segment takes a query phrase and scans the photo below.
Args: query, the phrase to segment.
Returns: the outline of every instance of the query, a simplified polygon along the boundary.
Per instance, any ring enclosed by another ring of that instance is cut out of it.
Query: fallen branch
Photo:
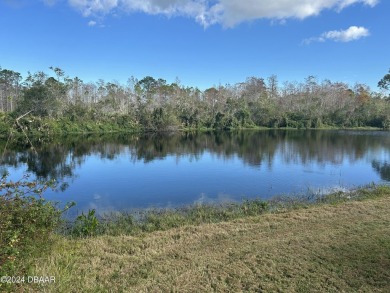
[[[17,124],[19,120],[20,119],[24,117],[33,111],[34,110],[31,110],[26,113],[22,115],[17,118],[16,119]]]
[[[32,150],[37,154],[37,152],[31,141],[21,125],[20,126],[19,120],[27,115],[33,111],[34,110],[31,110],[26,113],[22,115],[17,118],[16,119],[16,123],[18,126],[22,131],[26,137],[31,146]]]

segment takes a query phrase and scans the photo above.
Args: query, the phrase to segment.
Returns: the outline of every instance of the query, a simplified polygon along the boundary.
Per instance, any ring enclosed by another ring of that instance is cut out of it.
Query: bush
[[[50,247],[50,235],[59,227],[62,211],[58,209],[54,203],[46,200],[42,197],[42,193],[49,187],[54,187],[54,182],[29,182],[26,177],[16,182],[7,181],[7,173],[1,177],[0,184],[0,276],[24,275],[28,273],[30,262],[35,256],[40,255]],[[0,283],[0,291],[11,286],[11,284]]]
[[[97,234],[99,226],[99,222],[95,214],[95,210],[93,209],[86,214],[82,213],[81,215],[77,217],[75,222],[73,226],[72,227],[72,233],[73,235],[78,237],[93,236]]]

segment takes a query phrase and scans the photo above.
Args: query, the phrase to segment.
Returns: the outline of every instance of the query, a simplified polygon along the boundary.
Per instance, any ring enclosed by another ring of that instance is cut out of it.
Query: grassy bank
[[[281,198],[268,202],[256,201],[222,207],[201,206],[173,211],[152,211],[141,217],[115,217],[106,222],[99,221],[92,237],[81,237],[52,234],[47,238],[52,240],[50,251],[39,256],[35,255],[27,274],[34,276],[55,276],[55,283],[43,285],[22,284],[8,289],[14,291],[26,289],[38,292],[223,292],[254,291],[275,292],[279,291],[314,292],[390,292],[390,187],[371,187],[347,193],[340,192],[324,197],[308,196],[291,199]],[[86,215],[82,223],[92,225],[94,217]]]

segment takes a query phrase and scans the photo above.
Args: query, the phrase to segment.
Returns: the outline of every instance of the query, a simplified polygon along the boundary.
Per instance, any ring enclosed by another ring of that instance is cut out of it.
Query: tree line
[[[390,87],[390,70],[377,84],[383,93],[372,92],[366,84],[356,84],[352,86],[342,82],[335,82],[328,80],[318,81],[316,77],[310,75],[302,82],[279,82],[276,74],[267,78],[251,77],[240,83],[215,86],[202,91],[197,88],[184,86],[178,81],[170,83],[161,78],[156,79],[150,76],[141,79],[129,78],[126,84],[101,80],[94,82],[83,82],[79,77],[69,78],[63,70],[57,67],[50,67],[51,75],[41,71],[29,74],[24,80],[19,72],[0,68],[0,115],[15,117],[31,111],[31,116],[46,120],[69,121],[80,124],[89,122],[100,123],[114,123],[121,129],[133,128],[152,130],[196,129],[200,128],[225,129],[258,127],[317,128],[332,126],[337,127],[376,127],[390,129],[390,97],[384,94]]]

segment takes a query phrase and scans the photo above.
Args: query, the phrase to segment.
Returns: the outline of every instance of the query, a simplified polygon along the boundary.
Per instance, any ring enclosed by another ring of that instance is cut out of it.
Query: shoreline
[[[167,265],[176,267],[182,258],[188,263],[194,263],[212,250],[216,254],[207,260],[211,266],[216,265],[214,273],[221,276],[229,270],[229,257],[233,257],[232,261],[241,261],[242,248],[246,252],[246,257],[257,259],[258,255],[253,255],[253,238],[259,245],[273,239],[266,250],[259,250],[266,259],[277,263],[274,274],[282,283],[278,284],[273,281],[263,279],[264,286],[280,290],[298,289],[290,286],[300,280],[297,275],[287,283],[288,278],[276,268],[287,263],[304,262],[308,267],[313,265],[307,255],[307,249],[300,252],[293,250],[294,256],[287,252],[283,261],[279,263],[279,249],[289,249],[291,243],[295,243],[297,249],[308,248],[316,250],[321,245],[324,231],[333,231],[341,226],[354,233],[353,238],[349,244],[349,249],[356,246],[366,266],[376,264],[370,259],[380,257],[385,258],[390,250],[390,233],[383,232],[390,229],[390,185],[372,185],[345,192],[340,191],[323,196],[278,197],[269,201],[255,200],[224,206],[195,206],[174,211],[170,210],[156,210],[142,215],[138,219],[126,214],[112,218],[105,222],[99,221],[93,212],[82,215],[69,232],[57,230],[62,226],[53,225],[48,213],[54,213],[54,220],[59,215],[50,204],[37,205],[41,210],[34,209],[33,213],[38,221],[43,220],[42,225],[37,227],[44,230],[37,234],[35,229],[36,221],[24,223],[26,231],[31,231],[33,239],[11,238],[8,249],[19,248],[3,269],[12,271],[12,275],[2,270],[4,275],[55,276],[57,282],[50,284],[0,284],[0,289],[7,291],[14,291],[27,289],[32,292],[46,290],[58,292],[69,292],[69,287],[87,292],[106,291],[112,286],[116,290],[150,291],[159,288],[164,291],[176,288],[180,291],[209,291],[212,282],[198,279],[199,283],[191,283],[192,289],[182,287],[184,283],[172,283],[177,277],[172,269],[159,271]],[[359,287],[350,284],[346,287],[345,280],[332,273],[337,270],[332,260],[324,256],[320,269],[326,262],[330,275],[316,274],[319,288],[327,284],[323,277],[333,277],[336,287],[348,291],[365,288],[361,280],[357,279]],[[367,288],[374,289],[382,288],[390,276],[384,275]],[[233,283],[226,284],[226,280],[214,284],[222,290],[239,290]],[[179,245],[163,258],[154,259],[155,255],[163,255],[166,243]],[[375,236],[378,240],[374,250],[367,249],[360,243],[369,243]],[[284,222],[282,233],[277,235],[270,232],[279,226],[280,220]],[[378,277],[378,268],[374,267],[367,272],[370,278]],[[332,248],[337,237],[332,236],[327,249],[339,256]],[[192,273],[197,279],[205,272],[192,267]],[[113,274],[117,274],[118,281],[111,285]],[[237,277],[232,276],[232,281],[240,283],[243,279]],[[297,274],[302,269],[286,267],[295,271],[292,275]],[[307,286],[312,286],[311,279],[304,278]],[[109,259],[110,267],[105,267],[104,259]],[[265,275],[253,272],[256,279]],[[188,270],[186,266],[180,268],[181,274]],[[248,286],[254,290],[255,283],[248,282]],[[305,238],[309,229],[311,234],[310,239]],[[30,210],[20,210],[25,216]],[[92,262],[93,266],[88,269],[85,265]],[[273,252],[274,245],[282,247]],[[251,264],[254,268],[258,266],[258,262]],[[146,271],[141,268],[148,263]],[[363,224],[366,217],[369,224]],[[263,233],[270,233],[265,239]],[[156,280],[155,275],[163,273]],[[367,238],[367,233],[375,234]],[[344,240],[340,239],[340,245],[344,244]],[[351,211],[355,207],[360,207],[355,211]],[[173,281],[160,282],[168,279]],[[354,217],[355,222],[349,222]],[[196,287],[200,284],[206,287]],[[356,260],[347,258],[351,262]]]
[[[390,274],[386,268],[390,263],[386,259],[389,252],[390,191],[390,187],[374,187],[367,189],[361,189],[349,199],[337,194],[323,202],[309,206],[298,205],[276,211],[218,222],[191,224],[133,235],[119,234],[115,236],[105,235],[82,238],[71,238],[55,235],[53,249],[37,262],[31,272],[39,276],[54,274],[59,282],[32,287],[32,291],[45,289],[61,292],[77,288],[85,292],[110,290],[121,291],[163,291],[176,290],[181,292],[232,291],[242,290],[253,291],[259,290],[272,291],[297,291],[318,290],[323,292],[344,291],[386,291],[389,287]]]

